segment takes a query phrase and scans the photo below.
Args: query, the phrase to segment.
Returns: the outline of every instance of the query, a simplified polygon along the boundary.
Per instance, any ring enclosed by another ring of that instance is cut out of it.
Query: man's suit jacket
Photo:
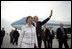
[[[49,32],[49,39],[54,39],[54,31],[52,30],[52,35],[51,32]],[[50,31],[50,30],[49,30]]]
[[[48,38],[51,39],[55,38],[54,37],[54,31],[52,29],[52,34],[51,34],[49,29],[46,29],[45,32],[45,39],[49,40],[48,39]]]
[[[65,28],[63,28],[64,30],[65,36],[63,36],[63,34],[60,27],[59,29],[58,27],[57,32],[56,36],[57,34],[57,39],[67,39],[68,37],[67,38],[67,33]]]
[[[39,21],[35,24],[37,24],[36,31],[37,37],[39,37],[43,38],[43,32],[41,26],[45,24],[46,22],[50,20],[49,16],[48,18],[41,22],[42,21]],[[32,22],[33,26],[35,26],[34,23],[33,24]]]
[[[46,28],[45,33],[44,39],[47,40],[48,40],[50,32],[49,29]]]
[[[5,35],[5,30],[1,30],[1,37],[3,38]]]
[[[13,33],[13,37],[16,38],[18,38],[20,34],[19,33],[18,31],[14,31]]]

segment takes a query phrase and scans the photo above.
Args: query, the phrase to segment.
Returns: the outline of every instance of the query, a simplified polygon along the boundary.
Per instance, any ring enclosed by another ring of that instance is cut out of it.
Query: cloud
[[[9,33],[11,30],[12,29],[11,24],[12,23],[15,21],[16,21],[24,17],[28,17],[26,16],[31,15],[33,17],[35,15],[37,15],[38,16],[41,21],[47,18],[47,16],[48,18],[50,14],[50,10],[54,9],[53,10],[53,15],[50,20],[51,21],[56,23],[57,22],[59,21],[60,22],[67,22],[71,23],[71,1],[1,1],[1,28],[4,27],[5,27],[6,31]],[[40,19],[40,18],[41,18],[42,19]],[[56,21],[56,22],[55,22],[55,21]]]
[[[10,25],[12,23],[2,18],[1,19],[1,29],[4,28],[5,28],[6,33],[10,33],[11,29],[15,29]]]
[[[52,20],[60,21],[64,21],[71,22],[71,1],[1,1],[1,18],[3,18],[11,22],[13,22],[20,19],[24,17],[27,17],[29,15],[33,16],[36,15],[40,18],[44,18],[44,19],[48,17],[49,17],[50,13],[50,10],[53,9],[53,15],[51,19]]]

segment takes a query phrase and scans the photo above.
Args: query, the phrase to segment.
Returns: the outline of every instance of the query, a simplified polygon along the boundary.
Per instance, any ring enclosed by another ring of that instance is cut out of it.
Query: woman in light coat
[[[22,27],[21,34],[19,38],[18,44],[18,48],[34,48],[34,46],[35,44],[37,49],[38,48],[38,44],[37,40],[36,31],[35,27],[31,24],[32,22],[32,17],[30,16],[28,16],[26,20],[27,24],[23,26]]]

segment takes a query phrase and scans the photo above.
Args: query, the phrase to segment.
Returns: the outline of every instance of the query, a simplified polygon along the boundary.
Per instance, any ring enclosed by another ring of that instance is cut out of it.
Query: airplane
[[[12,23],[11,26],[18,29],[19,30],[21,30],[21,27],[26,24],[26,17],[25,17],[21,19]],[[53,27],[53,29],[56,33],[56,31],[59,26],[59,25],[61,22],[57,21],[50,21],[50,20],[45,24],[46,28]],[[69,28],[69,32],[68,35],[70,39],[71,37],[71,23],[69,22],[62,22],[63,23],[64,27],[65,28]],[[42,27],[43,27],[43,26],[42,25]]]
[[[21,19],[12,23],[11,26],[20,30],[21,30],[21,27],[26,24],[26,17],[25,17]],[[46,25],[46,27],[51,27],[49,26],[55,27],[59,27],[59,24],[61,24],[57,21],[58,22],[54,21],[50,21],[44,25]],[[63,22],[64,27],[71,27],[71,24],[68,22]]]

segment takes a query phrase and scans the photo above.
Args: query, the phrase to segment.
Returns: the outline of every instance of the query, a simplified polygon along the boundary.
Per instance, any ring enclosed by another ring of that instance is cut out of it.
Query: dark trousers
[[[1,46],[3,42],[3,40],[4,36],[3,38],[2,36],[1,41]]]
[[[13,43],[13,37],[10,37],[10,43]]]
[[[38,39],[38,44],[39,48],[41,48],[42,38],[40,36],[36,39]]]
[[[45,36],[44,35],[44,40],[43,38],[45,48],[47,48],[47,43],[46,42],[47,40]]]
[[[2,45],[2,37],[1,40],[0,44]]]
[[[46,47],[51,48],[52,48],[52,45],[53,39],[49,39],[48,38],[47,43],[48,46]]]
[[[15,42],[17,46],[18,44],[18,37],[15,37],[13,43],[14,44]]]
[[[69,48],[68,44],[66,39],[59,39],[59,48],[62,48],[63,43],[65,46],[65,48]]]
[[[47,47],[46,39],[42,40],[44,41],[44,45],[46,49]]]

